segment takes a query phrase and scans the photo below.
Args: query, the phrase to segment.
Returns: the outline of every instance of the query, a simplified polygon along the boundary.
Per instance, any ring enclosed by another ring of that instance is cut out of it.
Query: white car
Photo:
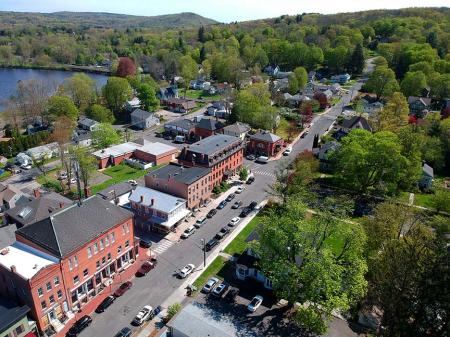
[[[64,180],[68,178],[66,177],[68,177],[66,172],[61,172],[58,177],[58,180]]]
[[[285,151],[283,153],[284,156],[286,156],[290,155],[292,151],[292,147],[287,147]]]
[[[193,264],[189,264],[185,266],[185,267],[180,270],[178,274],[180,278],[185,278],[195,269],[195,265]]]
[[[256,162],[261,163],[268,163],[269,159],[267,156],[260,156],[256,158]]]
[[[219,282],[219,279],[213,277],[209,279],[202,289],[202,292],[205,293],[210,293],[213,289],[215,285]]]
[[[228,226],[233,227],[239,223],[241,219],[239,218],[241,217],[236,217],[232,218],[230,222],[229,221]]]
[[[70,184],[76,184],[77,182],[76,178],[71,178],[70,180]]]
[[[250,312],[255,312],[259,307],[262,303],[263,301],[263,297],[259,295],[258,295],[254,297],[248,305],[247,308]]]
[[[145,321],[149,319],[152,313],[153,308],[151,306],[147,305],[140,310],[133,320],[133,323],[137,325],[142,325]]]
[[[188,227],[183,233],[182,232],[181,238],[186,239],[191,236],[195,232],[196,228],[193,226]]]
[[[29,170],[32,168],[32,165],[28,164],[23,164],[20,166],[22,169]]]
[[[235,193],[237,194],[241,194],[245,189],[243,186],[239,186],[236,190]]]
[[[137,184],[136,180],[129,180],[128,183],[132,186],[137,186]]]

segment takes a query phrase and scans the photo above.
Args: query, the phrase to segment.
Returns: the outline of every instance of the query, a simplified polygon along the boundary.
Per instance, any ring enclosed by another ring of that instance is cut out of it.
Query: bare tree
[[[13,128],[18,129],[22,126],[24,121],[24,117],[21,111],[16,97],[12,97],[6,101],[5,118],[7,122],[11,124]]]
[[[45,114],[46,106],[49,95],[55,91],[56,87],[55,83],[34,79],[24,80],[18,82],[18,91],[17,102],[20,109],[23,112],[26,123],[31,123],[40,119],[43,123],[45,120]]]

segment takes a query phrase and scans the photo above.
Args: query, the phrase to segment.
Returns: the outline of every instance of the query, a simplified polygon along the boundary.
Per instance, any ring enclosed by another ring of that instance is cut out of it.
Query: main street
[[[198,230],[188,239],[175,242],[163,239],[155,245],[160,253],[158,255],[158,266],[144,277],[134,279],[132,288],[123,296],[117,299],[115,303],[102,314],[92,314],[93,321],[90,327],[81,333],[81,337],[112,335],[123,327],[128,326],[137,312],[145,305],[158,306],[180,287],[183,282],[175,277],[176,271],[191,262],[197,267],[195,273],[201,274],[202,270],[203,258],[201,239],[209,240],[219,231],[221,227],[226,226],[230,219],[239,215],[241,209],[235,210],[231,209],[232,202],[242,199],[244,208],[252,201],[260,202],[268,197],[267,192],[269,187],[275,180],[275,173],[280,161],[272,161],[266,164],[260,164],[245,160],[245,165],[251,169],[256,179],[252,185],[245,185],[246,189],[223,209],[218,211],[216,215]],[[343,106],[348,105],[352,97],[356,95],[362,84],[357,82],[349,92],[343,95],[341,102],[324,113],[314,118],[308,135],[301,139],[294,145],[292,154],[286,159],[282,158],[281,160],[289,160],[293,158],[299,153],[305,150],[311,150],[315,134],[324,135],[342,111]]]

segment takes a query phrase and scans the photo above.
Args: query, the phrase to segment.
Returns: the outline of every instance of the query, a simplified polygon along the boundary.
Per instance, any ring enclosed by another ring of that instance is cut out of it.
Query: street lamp
[[[206,268],[206,248],[205,239],[203,239],[205,238],[201,239],[203,252],[204,268]]]

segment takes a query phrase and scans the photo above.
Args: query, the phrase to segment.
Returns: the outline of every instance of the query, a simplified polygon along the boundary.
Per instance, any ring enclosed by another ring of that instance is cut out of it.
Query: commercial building
[[[212,190],[211,183],[211,169],[203,167],[187,167],[173,163],[172,163],[157,170],[153,171],[145,176],[145,186],[149,188],[170,194],[187,200],[187,206],[189,209],[193,209],[197,208],[206,202],[210,198]]]
[[[205,167],[211,169],[211,188],[219,184],[223,181],[231,177],[237,173],[243,162],[243,141],[239,138],[222,134],[218,134],[206,138],[184,148],[178,158],[179,162],[185,166],[192,167]]]
[[[249,152],[259,156],[262,155],[270,157],[274,156],[281,150],[284,143],[283,139],[280,137],[267,131],[261,131],[251,136],[247,148]]]

